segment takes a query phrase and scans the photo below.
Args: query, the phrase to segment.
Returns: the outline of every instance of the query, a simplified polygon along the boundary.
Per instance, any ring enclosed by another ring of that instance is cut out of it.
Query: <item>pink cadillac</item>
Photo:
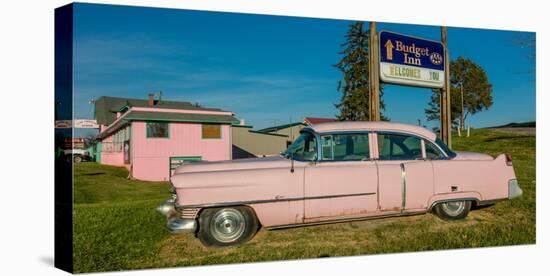
[[[206,246],[222,246],[239,244],[253,237],[261,226],[269,229],[407,215],[432,212],[444,219],[461,219],[467,216],[471,206],[492,204],[496,201],[522,196],[509,155],[502,154],[495,158],[485,154],[468,152],[453,152],[432,132],[417,126],[385,122],[334,122],[315,125],[302,129],[300,136],[281,156],[253,159],[185,164],[179,167],[171,178],[173,197],[157,209],[168,217],[167,227],[173,232],[192,231]]]

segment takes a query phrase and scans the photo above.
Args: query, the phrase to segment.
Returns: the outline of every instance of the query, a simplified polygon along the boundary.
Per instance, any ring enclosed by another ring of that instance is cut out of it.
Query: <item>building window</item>
[[[159,122],[147,122],[146,127],[146,134],[147,138],[169,138],[169,123]]]
[[[205,139],[221,139],[221,125],[217,124],[202,124],[202,138]]]

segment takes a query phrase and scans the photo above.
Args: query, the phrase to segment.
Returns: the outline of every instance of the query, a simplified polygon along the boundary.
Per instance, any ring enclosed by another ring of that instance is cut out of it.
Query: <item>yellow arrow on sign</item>
[[[389,38],[385,44],[386,50],[386,57],[388,60],[392,60],[393,58],[393,50],[394,46]]]

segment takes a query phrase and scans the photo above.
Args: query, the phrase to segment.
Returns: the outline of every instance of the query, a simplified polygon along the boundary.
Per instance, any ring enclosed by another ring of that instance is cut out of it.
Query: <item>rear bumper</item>
[[[157,211],[163,215],[166,216],[167,220],[166,226],[171,233],[191,232],[195,232],[197,228],[197,223],[196,219],[186,218],[182,218],[181,214],[175,207],[176,202],[176,198],[174,197],[165,201],[164,203],[157,207]]]
[[[519,197],[523,195],[523,191],[520,187],[518,183],[517,179],[512,179],[508,181],[508,198],[511,199]]]

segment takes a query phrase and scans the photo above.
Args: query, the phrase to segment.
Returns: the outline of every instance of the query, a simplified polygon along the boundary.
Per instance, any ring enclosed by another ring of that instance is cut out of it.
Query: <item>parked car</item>
[[[70,162],[79,163],[83,161],[89,161],[91,160],[91,156],[90,156],[88,151],[84,149],[67,149],[63,151],[66,161],[70,163]]]
[[[315,125],[302,129],[301,134],[281,156],[227,161],[186,164],[179,167],[171,178],[173,196],[157,209],[167,217],[167,227],[171,232],[193,231],[205,246],[223,246],[239,244],[253,237],[260,227],[270,229],[408,215],[432,212],[446,220],[464,219],[473,205],[485,205],[522,195],[522,191],[517,182],[510,155],[502,154],[494,158],[486,154],[469,152],[453,152],[431,131],[417,126],[386,122],[335,122]]]

